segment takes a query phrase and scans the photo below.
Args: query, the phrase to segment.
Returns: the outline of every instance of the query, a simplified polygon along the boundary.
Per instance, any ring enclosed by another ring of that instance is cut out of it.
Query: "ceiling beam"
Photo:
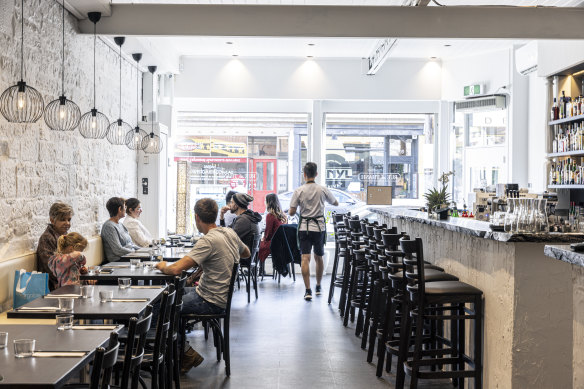
[[[584,8],[500,7],[410,7],[340,6],[195,5],[112,4],[112,17],[103,17],[99,25],[99,33],[108,35],[141,36],[236,36],[305,37],[422,38],[426,37],[445,38],[528,39],[584,39],[584,31],[566,26],[579,26],[584,18]],[[80,22],[81,33],[92,33],[92,24],[86,19]]]

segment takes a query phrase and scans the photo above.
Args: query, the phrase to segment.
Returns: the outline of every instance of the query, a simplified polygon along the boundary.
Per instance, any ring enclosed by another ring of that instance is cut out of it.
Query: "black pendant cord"
[[[155,83],[154,82],[154,72],[152,72],[152,111],[154,111],[155,101],[155,99],[157,95],[155,94],[154,87]],[[154,132],[153,133],[154,125],[154,115],[152,115],[151,128],[151,132],[150,137],[153,138]]]
[[[63,45],[62,50],[62,94],[60,95],[64,96],[65,95],[64,90],[64,86],[65,64],[65,7],[64,0],[63,0],[62,9],[62,41]]]
[[[122,102],[121,104],[122,98],[122,60],[121,47],[122,45],[120,44],[119,48],[119,52],[120,70],[119,78],[120,80],[120,88],[119,95],[120,93],[119,106],[119,117],[121,121],[122,115],[121,117],[122,106]]]
[[[25,80],[24,79],[24,68],[23,64],[24,64],[23,56],[24,36],[24,0],[21,0],[21,81]]]
[[[94,56],[93,60],[94,64],[94,73],[93,78],[94,84],[93,82],[94,88],[94,110],[96,106],[96,28],[97,22],[95,22],[94,25],[94,51]]]
[[[139,70],[139,61],[137,61],[136,64],[136,69],[137,75],[136,73],[137,87],[137,101],[136,112],[137,122],[136,127],[138,130],[139,126],[139,76],[138,78]]]

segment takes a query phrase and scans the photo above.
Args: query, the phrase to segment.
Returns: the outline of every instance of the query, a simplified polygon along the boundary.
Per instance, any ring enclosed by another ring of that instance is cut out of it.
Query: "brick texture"
[[[72,205],[75,212],[71,229],[89,237],[96,235],[108,216],[104,203],[112,196],[137,196],[137,154],[123,146],[112,146],[105,140],[85,140],[78,131],[63,133],[50,130],[41,118],[36,124],[9,124],[0,114],[0,261],[34,250],[39,237],[48,223],[48,212],[52,203],[60,200]],[[61,8],[57,2],[50,0],[26,0],[25,5],[25,47],[25,81],[42,93],[46,105],[61,93]],[[76,18],[66,13],[65,28],[66,34],[65,95],[79,105],[83,114],[93,107],[93,36],[78,35]],[[97,38],[97,108],[108,116],[111,122],[119,117],[119,65],[117,53]],[[12,18],[5,18],[12,23],[0,30],[0,87],[2,91],[20,79],[20,1],[14,1]],[[134,127],[136,118],[136,68],[124,60],[122,66],[122,117]]]

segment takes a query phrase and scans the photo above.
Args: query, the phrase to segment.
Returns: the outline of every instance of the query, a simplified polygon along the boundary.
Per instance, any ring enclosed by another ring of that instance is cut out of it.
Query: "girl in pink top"
[[[51,271],[57,279],[58,283],[57,287],[68,285],[80,285],[80,274],[84,272],[86,261],[85,256],[81,253],[87,246],[88,242],[82,235],[73,232],[66,235],[60,236],[57,243],[57,252],[49,260],[48,264]]]

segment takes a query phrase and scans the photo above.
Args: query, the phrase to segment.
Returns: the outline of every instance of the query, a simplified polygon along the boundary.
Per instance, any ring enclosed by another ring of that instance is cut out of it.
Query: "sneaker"
[[[200,354],[190,347],[184,354],[181,364],[181,374],[186,374],[192,367],[196,367],[200,365],[204,360],[204,359]]]
[[[321,286],[319,285],[317,285],[315,290],[315,294],[318,296],[322,294],[321,290]]]
[[[304,294],[304,299],[307,301],[311,301],[312,299],[312,293],[311,289],[306,289],[305,296]]]

